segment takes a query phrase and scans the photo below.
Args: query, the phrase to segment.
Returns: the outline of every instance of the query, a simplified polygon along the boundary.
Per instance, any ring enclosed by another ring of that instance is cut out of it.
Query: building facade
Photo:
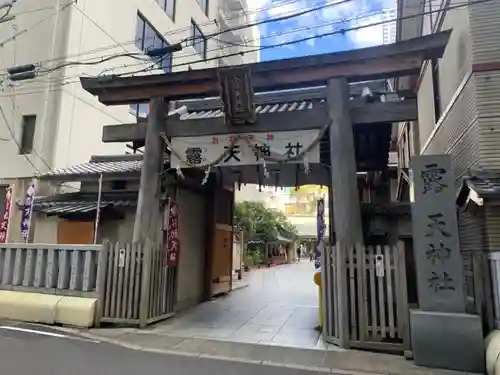
[[[456,0],[442,2],[437,0],[421,2],[417,0],[403,0],[399,10],[397,31],[398,41],[445,30],[451,30],[449,42],[443,57],[425,64],[418,78],[401,80],[396,84],[400,91],[415,91],[418,98],[419,122],[399,124],[399,158],[400,176],[399,197],[404,200],[409,198],[408,172],[411,155],[449,153],[452,157],[457,189],[461,187],[465,179],[476,171],[493,172],[500,170],[500,150],[498,146],[500,139],[500,38],[500,3],[496,1],[462,3]],[[473,214],[462,210],[459,221],[462,251],[473,251],[485,249],[496,250],[500,242],[496,233],[500,233],[500,211],[496,207],[484,205]]]
[[[392,9],[388,9],[384,11],[381,18],[384,21],[394,20],[394,22],[390,22],[382,24],[383,44],[388,44],[396,42],[396,28],[397,8]]]
[[[91,155],[125,154],[124,144],[104,144],[101,140],[103,125],[111,123],[134,123],[137,116],[147,116],[147,105],[105,107],[81,88],[79,77],[103,74],[144,74],[206,68],[217,66],[220,54],[219,38],[213,37],[221,28],[214,22],[226,0],[113,0],[103,1],[40,0],[35,2],[22,0],[15,2],[8,15],[15,17],[9,22],[0,22],[0,69],[2,73],[2,90],[0,98],[0,200],[3,200],[5,186],[15,184],[15,200],[21,199],[32,177],[57,169],[87,162]],[[9,68],[35,63],[37,78],[16,81],[5,71]],[[158,57],[148,57],[147,51],[180,42],[184,45],[181,51]],[[248,14],[243,1],[235,14]]]
[[[248,25],[257,23],[257,16],[258,12],[249,10],[247,0],[225,0],[218,3],[217,22],[222,32],[218,39],[220,48],[219,53],[220,58],[218,64],[220,67],[249,63],[260,62],[260,37],[259,30],[257,25],[251,27],[238,29],[242,25]]]

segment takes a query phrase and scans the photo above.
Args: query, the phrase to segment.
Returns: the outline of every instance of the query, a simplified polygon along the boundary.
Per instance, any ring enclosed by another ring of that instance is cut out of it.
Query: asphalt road
[[[261,375],[304,375],[325,374],[320,372],[279,367],[176,355],[159,354],[137,351],[105,343],[95,341],[80,339],[76,336],[66,336],[55,330],[27,325],[0,323],[0,365],[2,374],[29,375],[92,375],[96,374],[123,375],[212,375],[216,374]],[[33,332],[29,330],[37,330],[40,332]]]

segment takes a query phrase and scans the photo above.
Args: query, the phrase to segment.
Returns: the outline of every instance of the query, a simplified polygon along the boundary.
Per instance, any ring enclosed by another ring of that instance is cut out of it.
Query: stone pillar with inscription
[[[465,297],[462,258],[459,246],[457,216],[455,200],[456,190],[450,155],[424,155],[413,157],[411,164],[413,185],[412,217],[414,245],[414,257],[416,262],[419,309],[410,311],[410,319],[413,356],[417,365],[444,368],[472,372],[483,372],[485,363],[481,320],[479,316],[465,314]]]

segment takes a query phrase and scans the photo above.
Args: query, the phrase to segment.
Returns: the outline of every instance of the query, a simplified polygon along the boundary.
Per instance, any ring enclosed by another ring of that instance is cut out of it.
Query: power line
[[[236,31],[255,26],[287,20],[294,18],[320,10],[326,9],[333,6],[337,6],[354,0],[339,0],[334,2],[324,4],[320,6],[315,6],[311,8],[296,12],[289,15],[271,18],[255,22],[234,27],[230,29],[221,30],[204,36],[192,37],[186,38],[180,42],[180,44],[193,42],[199,38],[203,38],[210,39],[231,31]],[[85,63],[77,61],[65,63],[51,69],[51,71],[70,65],[94,65],[94,63]],[[116,55],[116,57],[107,57],[104,61],[120,57],[133,57],[138,54],[128,52],[122,45],[121,47],[125,50],[125,54],[121,55]],[[114,38],[89,17],[75,5],[74,7],[79,10],[79,12],[90,20],[107,35],[114,40]]]
[[[339,21],[330,22],[326,22],[320,25],[315,25],[307,26],[297,29],[293,29],[289,31],[280,33],[277,35],[269,35],[269,36],[253,40],[251,41],[259,41],[277,36],[281,36],[301,31],[330,26],[337,24],[342,24],[382,14],[388,10],[386,9],[381,9],[379,10],[372,10],[348,19],[343,19]],[[128,54],[111,54],[110,55],[88,63],[83,61],[77,62],[69,62],[53,68],[47,71],[49,73],[61,67],[76,65],[96,65],[102,62],[122,57],[133,57],[139,60],[143,60],[147,63],[151,63],[151,59],[138,58],[136,53]],[[106,69],[107,71],[123,67],[124,68],[134,66],[140,66],[143,64],[125,64],[125,65]],[[176,57],[177,59],[182,58],[187,58],[198,55],[196,53],[190,53],[192,54],[181,55]],[[207,52],[219,51],[227,48],[231,48],[231,46],[225,46],[208,50]],[[80,75],[73,77],[68,77],[57,79],[60,81],[78,77]],[[153,62],[153,68],[158,62]],[[42,83],[39,81],[35,81],[31,83]],[[240,45],[240,47],[250,47],[248,46]],[[224,58],[226,56],[217,56],[220,58]],[[151,66],[146,69],[150,70]],[[144,56],[142,53],[138,55]],[[410,7],[416,6],[414,5]]]
[[[426,12],[421,12],[417,14],[387,20],[383,20],[371,23],[333,31],[309,37],[305,37],[300,39],[276,44],[267,46],[263,46],[255,49],[230,54],[196,61],[192,61],[185,63],[175,64],[171,67],[176,67],[194,64],[200,62],[220,59],[221,58],[243,55],[247,53],[258,52],[264,50],[301,43],[307,41],[335,35],[342,35],[347,32],[356,31],[367,28],[381,25],[431,14],[443,11],[447,11],[488,2],[496,0],[474,0],[466,3],[454,5]],[[124,76],[128,74],[126,73],[115,75],[118,76]],[[143,72],[141,71],[137,71],[132,73],[135,74]],[[156,68],[151,70],[157,70]]]
[[[254,22],[247,24],[223,30],[200,37],[200,36],[193,38],[186,38],[186,42],[193,41],[197,39],[202,38],[210,39],[218,36],[228,32],[236,31],[251,27],[258,26],[265,24],[283,21],[299,17],[303,15],[311,13],[320,10],[326,9],[334,6],[338,6],[352,1],[354,0],[338,0],[336,2],[313,6],[312,8],[307,9],[287,15],[276,17]]]
[[[67,59],[68,58],[73,58],[113,49],[117,47],[132,45],[137,41],[135,39],[106,46],[93,49],[75,54],[68,55],[40,61],[36,65],[40,65],[48,63]],[[287,1],[276,2],[271,5],[259,8],[255,10],[242,12],[232,17],[225,18],[222,20],[230,20],[254,13],[258,13],[264,10],[271,9],[298,2],[303,0],[285,0]],[[192,26],[175,29],[161,35],[165,37],[178,34],[191,29]],[[9,40],[0,43],[0,47],[4,44],[14,39],[19,35],[17,33],[13,38],[9,38]],[[214,20],[209,22],[198,24],[198,26],[206,26],[214,23]],[[62,7],[65,8],[77,2],[76,0]],[[54,7],[48,7],[46,8],[40,8],[37,10],[51,9]],[[55,15],[55,13],[48,17],[42,21],[49,19]],[[17,13],[19,14],[26,13],[31,11]],[[154,38],[153,36],[146,39]],[[94,20],[91,21],[96,24]]]
[[[44,18],[36,23],[32,25],[28,28],[26,28],[16,33],[10,37],[0,42],[0,47],[2,47],[7,43],[11,42],[17,38],[21,35],[30,31],[31,31],[42,24],[53,18],[57,13],[62,11],[73,4],[74,2],[75,4],[77,0],[73,0],[68,3],[62,6],[50,15],[49,16]]]
[[[262,46],[258,48],[251,50],[219,56],[207,59],[202,59],[173,65],[172,67],[184,66],[200,62],[213,60],[250,53],[283,46],[296,44],[302,42],[340,34],[345,34],[346,32],[355,31],[362,29],[394,22],[401,20],[414,18],[443,11],[453,10],[471,5],[481,4],[493,0],[476,0],[470,2],[453,5],[439,9],[432,10],[425,12],[420,12],[416,14],[403,17],[386,20],[381,21],[338,30],[299,39],[267,46]],[[148,66],[146,68],[131,72],[126,72],[114,76],[124,76],[128,74],[135,74],[150,71],[152,71],[160,69],[153,66]],[[64,84],[75,83],[79,81],[68,82]]]
[[[11,137],[11,140],[16,144],[19,149],[21,149],[21,145],[17,140],[15,133],[12,126],[10,125],[6,115],[1,104],[0,105],[0,113],[3,119]],[[30,159],[28,155],[24,154],[23,155],[28,162],[38,174],[42,174],[39,170],[35,165]]]

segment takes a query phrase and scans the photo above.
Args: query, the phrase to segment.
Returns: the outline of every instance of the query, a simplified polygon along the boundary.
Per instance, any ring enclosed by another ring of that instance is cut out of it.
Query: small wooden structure
[[[266,243],[267,262],[268,266],[275,265],[279,265],[286,264],[291,262],[291,250],[293,243],[293,241],[282,236],[277,236],[277,238],[273,240]]]
[[[394,315],[384,322],[376,319],[367,320],[376,311],[365,308],[365,301],[371,302],[378,298],[371,284],[356,283],[356,295],[348,286],[352,279],[365,280],[365,266],[376,254],[354,250],[368,238],[363,222],[357,172],[375,172],[387,170],[393,122],[417,120],[417,101],[408,94],[406,100],[398,100],[397,93],[389,93],[386,89],[367,95],[360,95],[368,85],[364,81],[419,75],[423,60],[441,58],[450,36],[450,30],[392,44],[358,50],[259,63],[222,69],[216,68],[131,77],[81,78],[84,89],[98,97],[101,103],[111,105],[150,102],[149,118],[144,122],[105,126],[103,133],[103,142],[132,142],[145,147],[134,240],[154,237],[155,227],[150,223],[148,214],[158,206],[157,191],[161,174],[159,162],[167,144],[169,152],[183,163],[184,172],[190,171],[203,164],[209,186],[227,186],[236,183],[272,184],[278,186],[316,184],[329,186],[330,215],[335,214],[330,220],[329,237],[336,240],[335,252],[323,257],[324,276],[323,289],[325,296],[336,296],[335,300],[324,303],[328,329],[324,333],[325,339],[344,347],[355,346],[370,348],[381,348],[378,340],[397,339],[400,351],[408,347],[405,333],[406,297],[403,291],[394,291],[394,285],[407,285],[398,265],[403,261],[394,254],[401,250],[390,250],[386,259],[383,278],[388,297],[378,302]],[[258,157],[273,159],[273,154],[265,156],[261,145],[251,145],[248,134],[274,134],[292,132],[313,132],[314,140],[299,153],[299,144],[295,154],[268,165],[258,158],[250,163],[222,162],[239,141],[246,140]],[[209,136],[216,145],[219,139],[232,138],[223,154],[205,164],[198,158],[205,150],[195,142]],[[189,159],[183,160],[172,145],[177,140],[196,144],[185,151]],[[177,111],[168,114],[168,101],[177,101]],[[306,164],[304,157],[308,151],[314,155],[314,160]],[[218,250],[209,242],[209,257]],[[347,268],[361,269],[346,277]],[[215,97],[220,94],[221,85],[225,88],[221,99]],[[396,305],[390,304],[389,288]],[[227,76],[237,80],[227,85]],[[171,165],[173,175],[177,165]]]

